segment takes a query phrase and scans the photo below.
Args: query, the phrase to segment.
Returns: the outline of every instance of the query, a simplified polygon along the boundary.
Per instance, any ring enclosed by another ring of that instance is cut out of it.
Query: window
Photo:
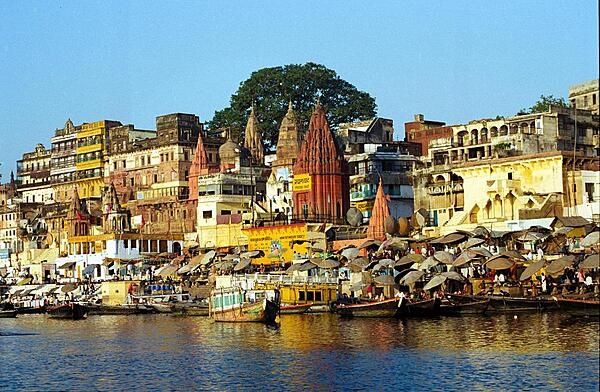
[[[231,215],[231,210],[221,210],[221,215]]]
[[[212,217],[212,211],[208,210],[210,211],[203,211],[202,214],[203,219],[211,219]]]
[[[508,174],[508,180],[512,180],[513,178],[513,174],[514,173],[510,172]]]

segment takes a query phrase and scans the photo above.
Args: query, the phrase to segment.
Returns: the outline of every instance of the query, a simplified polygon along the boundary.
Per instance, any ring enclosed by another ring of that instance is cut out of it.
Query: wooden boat
[[[581,299],[559,298],[554,298],[559,308],[560,309],[565,311],[570,314],[579,316],[583,316],[600,317],[600,299]]]
[[[87,318],[88,312],[88,307],[82,304],[75,302],[71,302],[63,304],[49,307],[47,311],[49,318],[78,320]]]
[[[16,317],[18,313],[17,310],[13,309],[12,310],[6,309],[8,310],[0,310],[0,318],[14,318]]]
[[[211,293],[209,304],[209,315],[214,321],[223,322],[256,322],[270,324],[276,323],[275,322],[280,310],[280,297],[279,290],[246,290],[236,287],[214,289]]]
[[[94,304],[92,305],[88,305],[89,310],[88,313],[90,315],[130,315],[145,314],[156,313],[155,309],[151,307],[139,304],[106,305],[104,304]]]
[[[558,305],[552,298],[547,296],[531,297],[514,297],[498,295],[491,295],[489,296],[474,296],[473,298],[480,300],[489,299],[490,303],[487,311],[507,311],[514,312],[549,311],[558,309]]]
[[[394,317],[398,309],[400,298],[393,298],[379,301],[365,302],[354,304],[339,304],[336,308],[336,312],[342,317]]]
[[[440,315],[453,315],[484,314],[487,310],[489,306],[490,301],[489,299],[481,300],[475,300],[468,302],[456,302],[452,300],[450,296],[448,296],[448,301],[442,301],[440,305]]]
[[[178,302],[171,304],[171,313],[175,315],[184,316],[209,316],[209,303],[193,302],[185,302],[177,303]]]
[[[440,310],[441,300],[438,298],[429,299],[418,301],[412,301],[404,297],[399,305],[396,316],[401,318],[406,317],[435,317],[440,315]]]
[[[298,304],[281,304],[280,309],[280,314],[300,314],[308,312],[313,305],[312,301],[308,303]]]

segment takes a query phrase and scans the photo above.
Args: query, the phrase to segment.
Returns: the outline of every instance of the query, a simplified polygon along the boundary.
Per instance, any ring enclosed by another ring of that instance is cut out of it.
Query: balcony
[[[495,180],[487,181],[487,193],[499,194],[504,195],[511,191],[516,191],[520,190],[521,182],[520,180],[499,179]]]

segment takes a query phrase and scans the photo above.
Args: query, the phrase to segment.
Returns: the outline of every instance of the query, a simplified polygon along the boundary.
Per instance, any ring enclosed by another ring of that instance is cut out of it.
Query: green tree
[[[556,106],[566,108],[570,107],[569,103],[564,100],[564,98],[556,98],[552,95],[547,96],[541,95],[540,98],[533,106],[528,109],[522,109],[517,113],[518,115],[547,112],[551,106],[549,105]]]
[[[303,129],[307,129],[311,114],[318,96],[322,105],[327,113],[329,124],[333,127],[341,123],[369,119],[376,115],[376,101],[368,93],[359,91],[356,87],[341,78],[333,71],[320,64],[307,63],[303,65],[295,64],[261,69],[252,73],[250,77],[241,83],[239,88],[231,97],[229,107],[216,111],[213,118],[207,125],[212,129],[229,127],[236,141],[242,140],[243,135],[252,104],[255,104],[255,111],[263,137],[263,141],[266,147],[274,147],[277,143],[279,127],[290,101]]]

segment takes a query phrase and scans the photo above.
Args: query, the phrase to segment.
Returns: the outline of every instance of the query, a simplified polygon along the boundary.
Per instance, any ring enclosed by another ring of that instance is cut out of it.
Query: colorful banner
[[[307,243],[294,243],[294,241],[299,241],[306,240],[307,236],[307,229],[306,224],[294,224],[290,225],[270,226],[243,229],[242,231],[248,238],[248,250],[263,250],[265,257],[253,260],[253,264],[277,264],[283,261],[287,263],[298,257],[307,253]]]

